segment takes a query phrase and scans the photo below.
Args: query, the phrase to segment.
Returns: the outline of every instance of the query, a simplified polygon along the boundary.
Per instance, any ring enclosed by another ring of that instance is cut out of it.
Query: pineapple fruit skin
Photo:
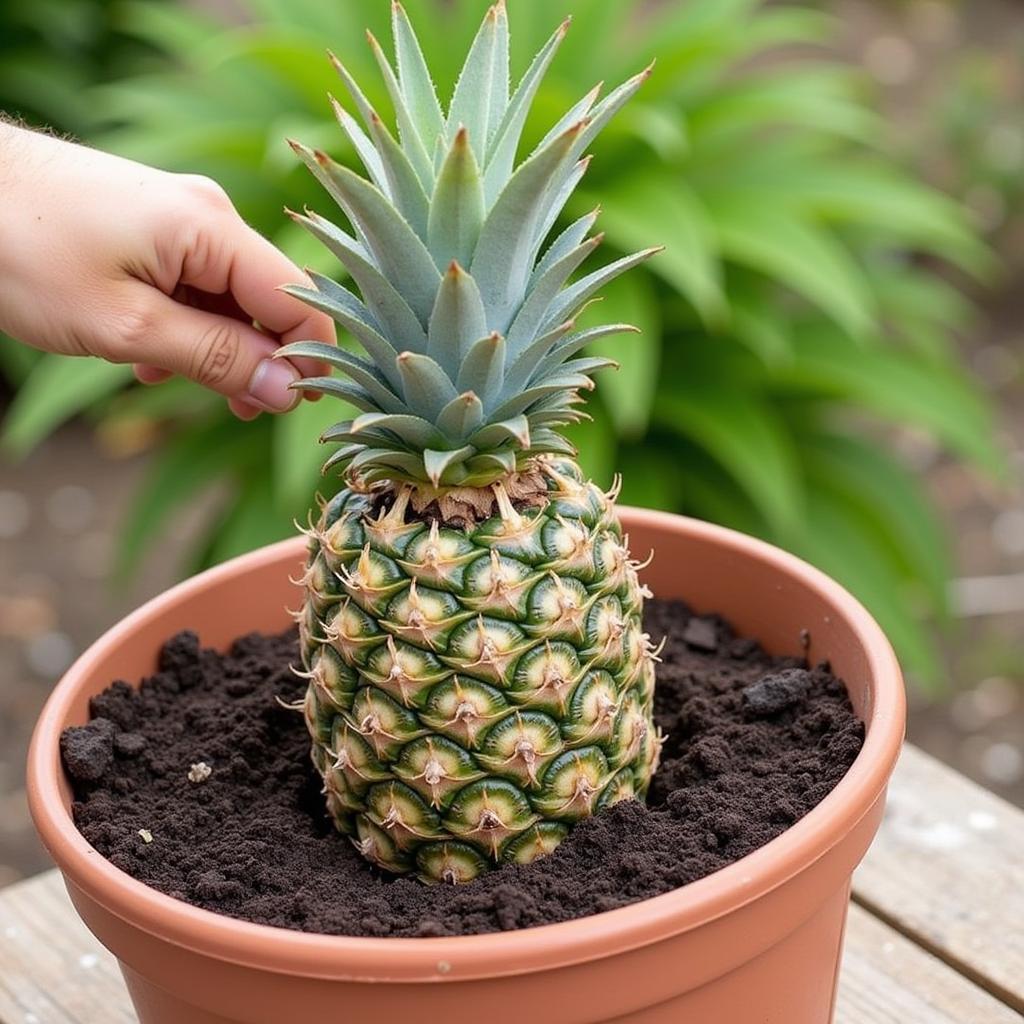
[[[415,873],[425,881],[464,882],[504,862],[528,862],[553,850],[575,822],[619,800],[645,795],[661,746],[652,718],[655,652],[641,625],[644,594],[611,500],[569,460],[546,459],[539,463],[547,489],[534,506],[518,511],[505,499],[492,517],[464,529],[408,515],[404,499],[392,493],[390,509],[375,495],[342,490],[326,505],[312,530],[299,625],[307,688],[304,709],[332,820],[371,862],[395,874]]]

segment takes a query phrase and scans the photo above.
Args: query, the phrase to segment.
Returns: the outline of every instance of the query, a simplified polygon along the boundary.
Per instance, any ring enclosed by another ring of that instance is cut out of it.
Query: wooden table
[[[836,1024],[1021,1024],[1024,1020],[1024,814],[913,747],[905,749],[891,786],[888,813],[878,839],[856,876],[843,965]],[[69,903],[55,871],[0,891],[0,1024],[136,1024],[114,960],[82,926]]]

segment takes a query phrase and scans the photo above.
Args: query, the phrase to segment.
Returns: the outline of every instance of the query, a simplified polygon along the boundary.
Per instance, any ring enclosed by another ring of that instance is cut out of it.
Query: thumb
[[[132,360],[187,377],[201,385],[226,396],[237,398],[268,412],[281,412],[292,408],[299,400],[300,394],[288,387],[300,378],[300,372],[287,360],[271,359],[279,344],[250,324],[233,317],[212,313],[180,303],[154,289],[149,289],[147,311],[143,319],[143,328],[131,342]]]

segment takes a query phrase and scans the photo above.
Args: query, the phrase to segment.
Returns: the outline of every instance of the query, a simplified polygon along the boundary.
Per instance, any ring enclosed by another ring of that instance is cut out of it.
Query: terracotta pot
[[[580,1024],[604,1021],[686,1024],[826,1024],[831,1018],[851,877],[877,829],[904,731],[904,695],[897,661],[881,630],[857,601],[822,573],[778,549],[734,532],[668,514],[626,509],[621,513],[635,553],[657,551],[646,578],[658,596],[683,598],[699,611],[718,611],[774,653],[806,653],[812,662],[827,658],[847,684],[855,708],[868,725],[865,746],[845,778],[821,804],[776,840],[721,871],[663,896],[589,918],[508,933],[456,938],[378,939],[310,935],[236,921],[171,899],[125,875],[91,848],[75,828],[69,811],[70,791],[58,761],[60,730],[87,720],[89,698],[118,678],[134,680],[153,671],[161,642],[182,628],[198,630],[205,644],[221,646],[249,630],[278,630],[288,624],[283,609],[296,598],[288,579],[303,556],[300,538],[253,552],[185,582],[145,605],[98,640],[61,680],[42,713],[29,754],[29,796],[34,820],[85,923],[119,959],[142,1024],[291,1024],[299,1020],[514,1024]]]

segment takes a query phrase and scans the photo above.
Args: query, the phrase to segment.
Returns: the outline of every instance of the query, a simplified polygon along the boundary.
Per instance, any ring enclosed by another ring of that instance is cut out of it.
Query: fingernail
[[[285,360],[276,360],[267,358],[258,364],[250,380],[246,400],[269,412],[281,412],[291,409],[299,399],[299,394],[288,387],[300,378],[294,367]]]

